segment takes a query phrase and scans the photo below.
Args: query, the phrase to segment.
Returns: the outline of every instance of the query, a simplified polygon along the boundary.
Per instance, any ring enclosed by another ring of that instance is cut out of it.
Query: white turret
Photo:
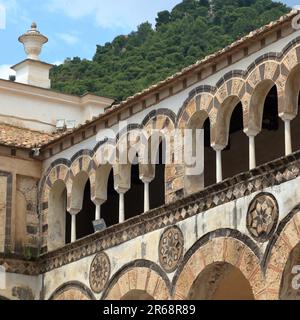
[[[12,69],[16,71],[16,82],[18,82],[40,87],[47,88],[51,88],[51,82],[49,78],[49,72],[53,65],[40,61],[39,56],[41,52],[43,45],[48,42],[48,38],[40,33],[37,29],[37,25],[33,22],[30,29],[24,34],[20,36],[18,40],[24,45],[24,49],[27,55],[27,59],[13,66]]]
[[[24,46],[25,51],[28,59],[37,60],[39,60],[39,54],[41,53],[42,47],[44,44],[48,42],[48,38],[40,33],[37,29],[37,23],[33,22],[30,29],[24,34],[19,37],[18,39]]]

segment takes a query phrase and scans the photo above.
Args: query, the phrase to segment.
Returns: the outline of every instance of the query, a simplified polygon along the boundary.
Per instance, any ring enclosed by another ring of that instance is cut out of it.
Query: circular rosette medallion
[[[160,263],[163,268],[166,272],[170,273],[175,271],[181,258],[182,258],[184,247],[184,239],[183,235],[181,231],[177,226],[172,226],[174,227],[167,228],[163,233],[160,240],[159,245],[159,257]]]
[[[250,233],[256,240],[260,242],[264,242],[268,240],[274,232],[278,221],[278,217],[279,213],[278,210],[278,206],[275,198],[270,194],[264,193],[260,194],[254,198],[249,207],[247,215],[247,228]]]
[[[91,289],[96,293],[100,293],[104,288],[109,279],[111,270],[110,263],[108,256],[103,252],[96,255],[91,264],[90,269],[89,277],[90,285]]]

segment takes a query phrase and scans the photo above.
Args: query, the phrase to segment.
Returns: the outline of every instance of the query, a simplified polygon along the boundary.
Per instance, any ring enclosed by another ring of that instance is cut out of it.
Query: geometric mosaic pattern
[[[41,270],[40,265],[35,261],[26,261],[19,259],[9,259],[4,255],[6,254],[1,253],[0,256],[0,267],[5,269],[5,272],[10,273],[14,273],[26,275],[39,275]]]
[[[255,197],[251,203],[248,210],[247,217],[247,228],[250,233],[256,240],[260,242],[264,242],[268,240],[273,233],[276,227],[278,220],[279,215],[277,202],[273,196],[265,193],[262,193]]]
[[[96,293],[100,293],[104,288],[109,279],[111,270],[110,263],[108,256],[103,252],[100,252],[102,253],[96,255],[91,264],[89,277],[90,285],[91,289]]]
[[[181,231],[176,225],[165,230],[161,237],[159,244],[159,260],[161,265],[166,272],[171,273],[175,271],[177,267],[179,262],[183,255],[184,243],[184,239],[183,235]]]

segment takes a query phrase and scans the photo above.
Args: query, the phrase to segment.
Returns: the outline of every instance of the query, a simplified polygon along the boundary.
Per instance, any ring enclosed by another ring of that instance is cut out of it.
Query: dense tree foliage
[[[288,7],[280,3],[267,0],[184,0],[170,11],[163,11],[158,13],[155,27],[146,22],[137,27],[137,31],[116,37],[111,43],[107,43],[103,46],[98,45],[96,52],[92,61],[76,57],[72,59],[66,59],[63,65],[54,68],[51,74],[53,88],[63,92],[75,94],[82,94],[88,91],[96,94],[115,98],[121,100],[176,72],[209,54],[227,45],[253,30],[278,18],[289,11]]]

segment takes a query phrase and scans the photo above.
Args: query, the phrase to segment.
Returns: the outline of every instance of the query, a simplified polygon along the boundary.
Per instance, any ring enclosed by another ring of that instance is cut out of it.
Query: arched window
[[[95,218],[95,206],[91,199],[91,188],[88,173],[84,171],[81,171],[74,177],[72,186],[70,206],[71,210],[77,212],[76,217],[76,239],[79,239],[93,233],[93,221]]]
[[[256,149],[256,161],[257,165],[260,165],[276,159],[281,157],[285,155],[284,130],[284,123],[278,116],[278,99],[276,86],[273,86],[268,92],[264,101],[263,110],[262,123],[262,127],[261,132],[257,135],[255,139]]]
[[[88,179],[85,185],[83,195],[83,200],[82,207],[81,211],[77,214],[76,219],[76,239],[79,239],[94,233],[93,224],[93,220],[95,220],[95,205],[91,200],[91,191],[90,180]]]
[[[222,152],[223,174],[224,179],[235,176],[236,174],[248,171],[249,169],[249,139],[243,131],[243,111],[242,104],[239,102],[234,108],[231,114],[230,120],[229,131],[228,143],[226,147]]]
[[[113,170],[114,169],[110,168],[108,179],[106,177],[102,177],[102,179],[107,179],[107,200],[102,204],[101,209],[101,216],[104,220],[107,226],[108,227],[109,227],[118,223],[119,221],[119,196],[114,187],[114,177]]]
[[[158,148],[153,148],[154,152],[156,152],[156,157],[153,157],[153,159],[156,159],[155,170],[155,176],[153,180],[151,182],[149,187],[150,203],[150,209],[153,209],[161,206],[165,204],[165,166],[166,158],[165,154],[166,150],[166,144],[165,139],[161,138],[160,141]]]
[[[139,165],[136,160],[131,166],[131,185],[130,189],[126,192],[125,197],[125,216],[126,220],[143,213],[144,209],[144,183],[140,180],[139,173]],[[137,161],[137,156],[136,159]]]
[[[211,147],[210,134],[210,123],[208,115],[205,111],[198,111],[193,115],[188,123],[187,128],[193,131],[187,133],[188,137],[184,143],[186,160],[190,163],[185,163],[186,168],[185,173],[185,188],[187,195],[201,190],[205,187],[215,183],[215,153]],[[192,135],[192,141],[191,145],[187,146],[190,135]],[[194,159],[198,162],[193,164],[192,164]]]
[[[215,184],[216,180],[216,157],[215,152],[211,146],[210,121],[209,119],[206,119],[203,126],[204,128],[204,186],[206,187]]]

